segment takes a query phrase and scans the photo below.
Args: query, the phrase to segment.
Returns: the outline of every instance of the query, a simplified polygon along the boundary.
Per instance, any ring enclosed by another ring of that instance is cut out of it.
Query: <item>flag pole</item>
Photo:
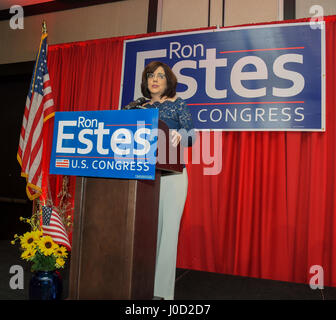
[[[41,34],[42,34],[40,46],[38,55],[39,57],[42,41],[44,37],[42,37],[47,35],[47,27],[46,22],[44,19],[42,22],[42,27]],[[39,198],[35,198],[34,200],[33,198],[33,215],[38,213],[40,211],[41,207],[39,206],[40,200],[39,202]],[[40,221],[40,225],[42,225],[42,221]],[[34,76],[34,83],[35,81],[35,74]],[[44,201],[44,206],[45,204],[45,199]],[[36,75],[36,71],[35,69],[35,73]],[[40,220],[42,219],[40,216]]]
[[[47,27],[46,22],[47,21],[43,20],[42,25],[42,35],[45,34],[47,34]]]
[[[42,23],[42,31],[41,29],[42,36],[45,35],[47,35],[47,25],[45,20],[43,20]],[[43,205],[47,204],[45,202],[45,198],[44,201]],[[48,182],[48,189],[49,187],[49,180]],[[42,223],[41,224],[42,226]]]

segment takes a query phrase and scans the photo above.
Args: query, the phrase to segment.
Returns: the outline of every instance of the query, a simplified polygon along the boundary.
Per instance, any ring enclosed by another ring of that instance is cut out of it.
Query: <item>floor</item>
[[[318,289],[312,290],[309,285],[285,282],[219,274],[191,270],[177,269],[176,275],[175,294],[175,300],[336,300],[336,288],[326,287],[322,290]],[[29,266],[24,264],[20,258],[17,246],[12,246],[8,240],[0,240],[0,300],[28,300],[28,285],[30,277]],[[10,280],[17,272],[10,273],[10,268],[16,265],[22,266],[24,271],[24,288],[14,290],[10,288]],[[68,269],[65,269],[62,273],[64,284],[63,297],[67,296]]]

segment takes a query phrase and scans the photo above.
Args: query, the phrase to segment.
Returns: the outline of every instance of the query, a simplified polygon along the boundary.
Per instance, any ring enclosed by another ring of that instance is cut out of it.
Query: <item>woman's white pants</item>
[[[184,167],[182,174],[174,174],[161,177],[160,188],[159,214],[158,219],[157,251],[156,256],[155,282],[154,285],[154,296],[163,298],[167,300],[173,300],[174,296],[175,282],[176,266],[177,248],[180,223],[187,195],[188,181],[187,171]]]

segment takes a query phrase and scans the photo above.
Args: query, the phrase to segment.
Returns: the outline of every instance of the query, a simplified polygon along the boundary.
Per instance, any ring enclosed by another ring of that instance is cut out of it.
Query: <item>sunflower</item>
[[[54,252],[54,253],[57,257],[66,258],[67,258],[68,255],[67,250],[64,246],[57,246],[57,247]]]
[[[33,245],[36,240],[38,240],[37,234],[34,232],[26,232],[21,239],[20,243],[21,243],[22,248],[26,248],[25,249],[29,248]]]
[[[56,249],[56,244],[55,244],[50,236],[43,236],[38,242],[38,246],[40,250],[44,255],[48,256],[54,253],[55,247]]]
[[[62,268],[64,265],[65,264],[65,260],[62,258],[57,258],[56,261],[56,266],[55,264],[56,268]]]
[[[31,259],[35,256],[36,251],[37,250],[31,247],[28,248],[22,253],[21,258],[26,260],[30,260]]]
[[[37,230],[33,231],[34,234],[38,240],[43,236],[43,234],[42,230],[35,229]]]

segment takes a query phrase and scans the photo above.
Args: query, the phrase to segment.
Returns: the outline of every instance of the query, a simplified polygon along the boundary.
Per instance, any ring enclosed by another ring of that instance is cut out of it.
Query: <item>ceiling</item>
[[[5,10],[10,8],[11,6],[16,5],[24,6],[31,5],[40,4],[38,3],[52,2],[56,0],[1,0],[0,3],[0,10]]]

